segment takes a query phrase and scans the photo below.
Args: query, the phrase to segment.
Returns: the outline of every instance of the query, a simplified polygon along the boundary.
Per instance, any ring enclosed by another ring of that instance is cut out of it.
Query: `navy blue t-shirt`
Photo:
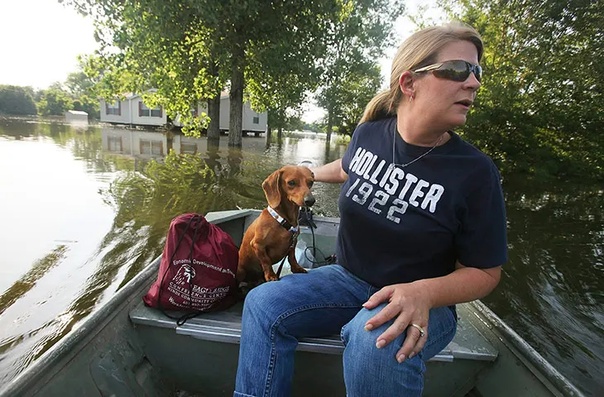
[[[339,199],[340,223],[336,252],[338,263],[360,278],[378,288],[388,285],[447,275],[453,271],[456,260],[467,267],[488,268],[503,265],[507,260],[507,248],[505,208],[499,172],[490,158],[452,132],[450,140],[406,167],[393,167],[393,139],[397,140],[394,163],[402,164],[409,163],[430,149],[407,144],[396,131],[396,118],[389,118],[361,124],[357,129],[342,160],[342,167],[349,177],[342,187]]]

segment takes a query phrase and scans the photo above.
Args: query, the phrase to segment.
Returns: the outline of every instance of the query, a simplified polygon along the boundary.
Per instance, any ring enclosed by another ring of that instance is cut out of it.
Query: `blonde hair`
[[[482,40],[478,32],[470,26],[459,22],[454,22],[444,25],[425,28],[413,34],[400,45],[392,63],[389,89],[379,92],[367,105],[360,123],[395,116],[398,105],[404,97],[399,87],[399,78],[405,71],[419,68],[434,63],[440,50],[451,42],[462,41],[469,41],[477,47],[479,62],[483,53],[483,45]]]

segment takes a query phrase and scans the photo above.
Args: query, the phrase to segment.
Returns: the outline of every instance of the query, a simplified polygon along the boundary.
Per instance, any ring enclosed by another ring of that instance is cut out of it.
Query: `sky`
[[[23,86],[31,86],[36,89],[44,89],[57,81],[64,82],[69,74],[78,70],[77,55],[82,54],[91,54],[97,47],[92,20],[81,16],[72,8],[62,5],[56,0],[0,0],[0,84]]]
[[[45,89],[55,82],[64,82],[69,74],[78,70],[77,56],[81,54],[91,54],[99,47],[95,40],[93,22],[91,18],[80,15],[71,7],[63,5],[56,0],[0,0],[0,84],[23,86],[30,86],[36,89]],[[398,36],[402,42],[416,27],[406,18],[402,18],[396,23]],[[380,62],[385,83],[389,78],[390,62],[397,48],[386,49],[386,55]],[[419,3],[430,7],[437,0],[407,0],[408,13],[415,13]],[[309,104],[304,119],[310,121],[320,116],[321,112]]]

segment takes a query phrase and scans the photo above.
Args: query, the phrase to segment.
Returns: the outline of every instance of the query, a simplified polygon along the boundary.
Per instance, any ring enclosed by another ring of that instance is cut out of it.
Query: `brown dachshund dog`
[[[291,271],[295,273],[306,273],[305,269],[299,265],[295,257],[295,248],[298,232],[298,219],[300,207],[309,207],[316,203],[311,191],[314,180],[314,175],[308,167],[287,165],[274,172],[266,178],[262,184],[269,206],[263,210],[257,219],[249,226],[244,235],[239,251],[239,259],[237,273],[237,283],[247,282],[249,286],[254,286],[265,281],[274,281],[279,279],[273,268],[273,264],[279,261],[287,255],[291,267]]]

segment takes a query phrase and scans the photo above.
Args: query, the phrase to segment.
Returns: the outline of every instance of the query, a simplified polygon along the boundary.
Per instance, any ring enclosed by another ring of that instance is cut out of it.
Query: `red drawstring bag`
[[[188,312],[183,315],[175,317],[165,314],[174,319],[181,325],[188,319],[204,312],[229,308],[237,299],[236,271],[238,262],[238,249],[229,235],[217,226],[208,222],[202,215],[191,213],[178,215],[171,221],[161,260],[157,279],[143,298],[145,305],[165,310]]]

